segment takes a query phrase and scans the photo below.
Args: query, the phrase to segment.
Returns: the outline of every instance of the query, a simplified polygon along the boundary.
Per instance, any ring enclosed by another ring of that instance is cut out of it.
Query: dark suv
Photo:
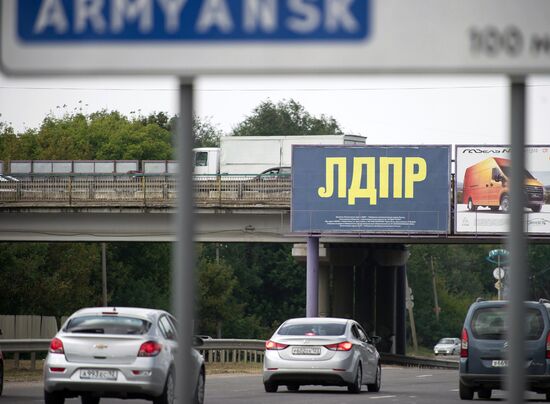
[[[470,306],[465,321],[461,339],[461,347],[459,373],[459,394],[461,399],[471,400],[476,390],[480,399],[490,399],[493,389],[502,389],[505,370],[508,365],[508,361],[506,357],[508,346],[506,338],[506,319],[507,301],[482,301],[478,300]],[[526,310],[525,328],[526,374],[528,389],[537,393],[546,394],[546,399],[550,402],[550,302],[542,299],[538,302],[525,302]]]

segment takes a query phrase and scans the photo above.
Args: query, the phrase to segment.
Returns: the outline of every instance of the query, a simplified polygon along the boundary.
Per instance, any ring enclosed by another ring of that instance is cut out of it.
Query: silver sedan
[[[138,398],[151,400],[156,404],[172,404],[174,400],[175,382],[175,353],[177,349],[177,337],[174,317],[165,311],[152,309],[100,307],[80,310],[70,316],[51,342],[48,355],[44,365],[44,398],[46,404],[64,404],[65,398],[80,396],[83,404],[98,404],[101,397]],[[192,350],[193,381],[195,384],[194,403],[202,404],[204,399],[204,360],[198,352]]]
[[[289,391],[298,391],[301,385],[326,385],[347,386],[349,393],[359,393],[363,385],[367,385],[369,391],[379,391],[381,386],[381,373],[380,356],[375,346],[380,337],[370,338],[361,326],[354,320],[334,318],[299,318],[286,320],[266,343],[266,347],[263,372],[263,381],[266,393],[276,392],[279,385],[286,385]]]

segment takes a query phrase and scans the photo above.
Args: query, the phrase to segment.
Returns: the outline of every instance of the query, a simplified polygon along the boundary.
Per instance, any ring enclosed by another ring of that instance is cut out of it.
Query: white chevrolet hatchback
[[[66,398],[81,396],[82,404],[98,404],[101,397],[134,398],[148,399],[157,404],[170,404],[174,403],[175,381],[175,354],[178,345],[174,318],[166,311],[140,308],[126,308],[100,307],[82,309],[70,316],[51,342],[48,355],[44,364],[44,398],[46,404],[63,404]],[[203,358],[197,351],[192,350],[193,381],[195,384],[194,403],[202,404],[204,400],[204,387],[205,375]]]
[[[285,321],[266,343],[263,373],[265,392],[276,392],[279,385],[286,385],[289,391],[298,391],[301,385],[324,385],[347,386],[350,393],[359,393],[363,385],[367,385],[369,391],[379,392],[381,385],[381,371],[380,356],[375,346],[380,337],[370,338],[361,326],[354,320],[334,318],[298,318]]]

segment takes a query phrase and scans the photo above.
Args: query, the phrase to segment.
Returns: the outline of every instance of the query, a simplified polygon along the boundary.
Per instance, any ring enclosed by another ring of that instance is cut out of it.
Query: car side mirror
[[[371,338],[371,342],[375,345],[376,345],[381,342],[381,337],[379,336],[372,336]]]

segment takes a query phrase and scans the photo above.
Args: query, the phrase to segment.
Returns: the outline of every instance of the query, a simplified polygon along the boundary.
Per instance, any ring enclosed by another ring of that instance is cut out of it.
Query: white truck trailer
[[[340,145],[344,144],[355,145],[365,145],[366,137],[355,135],[312,135],[308,136],[225,136],[220,139],[220,148],[194,148],[194,174],[259,174],[266,170],[277,167],[291,167],[291,161],[292,145]]]

